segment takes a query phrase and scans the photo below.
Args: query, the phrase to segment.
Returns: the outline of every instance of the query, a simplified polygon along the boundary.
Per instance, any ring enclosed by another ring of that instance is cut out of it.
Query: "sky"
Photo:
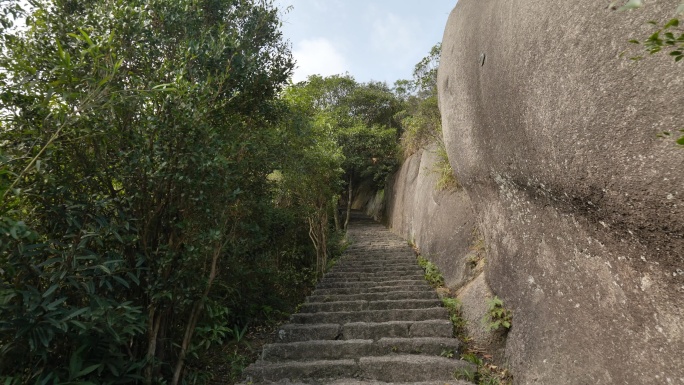
[[[304,80],[311,74],[327,75],[350,73],[358,82],[384,81],[391,85],[398,79],[411,79],[414,66],[429,53],[432,46],[441,41],[447,19],[457,0],[275,0],[275,5],[282,10],[281,18],[284,38],[290,41],[294,58],[298,63],[293,76],[294,83]]]

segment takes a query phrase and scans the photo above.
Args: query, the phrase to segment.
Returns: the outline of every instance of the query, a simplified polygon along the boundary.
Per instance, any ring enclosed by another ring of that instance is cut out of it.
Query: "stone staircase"
[[[446,310],[434,291],[427,283],[411,249],[406,242],[361,213],[354,213],[347,232],[352,243],[338,263],[321,281],[298,313],[293,315],[290,322],[279,330],[276,343],[265,345],[261,358],[245,370],[245,383],[262,384],[374,384],[395,383],[464,385],[468,383],[454,379],[456,371],[462,369],[476,371],[476,367],[458,359],[461,345],[452,335],[452,327]]]

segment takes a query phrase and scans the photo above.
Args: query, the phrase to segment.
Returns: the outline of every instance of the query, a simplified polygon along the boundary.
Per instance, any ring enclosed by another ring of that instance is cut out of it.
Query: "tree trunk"
[[[196,301],[192,309],[186,328],[184,337],[181,345],[181,349],[172,380],[171,385],[178,385],[189,346],[194,333],[195,328],[204,306],[204,303],[209,293],[214,280],[217,274],[217,267],[218,259],[223,249],[224,244],[220,244],[215,249],[212,258],[211,268],[206,287],[201,298]]]
[[[348,224],[350,219],[352,202],[353,192],[352,180],[352,176],[349,177],[348,190],[348,197],[347,202],[346,217],[344,225],[344,230],[346,231],[348,227]]]
[[[162,317],[160,316],[156,316],[156,307],[152,304],[150,307],[148,319],[148,341],[147,362],[145,370],[145,385],[151,385],[154,370],[157,346],[157,338]]]
[[[339,198],[341,198],[337,195],[336,194],[333,198],[333,212],[335,228],[336,232],[340,232],[341,228],[340,224],[339,211]]]

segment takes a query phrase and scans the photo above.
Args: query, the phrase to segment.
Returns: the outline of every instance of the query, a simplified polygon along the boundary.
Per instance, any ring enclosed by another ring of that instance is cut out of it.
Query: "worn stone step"
[[[424,274],[422,272],[417,271],[413,272],[406,272],[399,274],[395,272],[369,273],[362,273],[350,274],[339,272],[331,272],[325,275],[324,280],[346,280],[346,281],[375,279],[380,281],[396,279],[395,277],[409,278],[418,279],[424,278]]]
[[[425,279],[425,275],[422,270],[414,269],[408,269],[405,271],[380,271],[364,273],[356,272],[351,273],[342,271],[329,273],[322,279],[326,281],[329,280],[356,281],[366,281],[371,280],[384,281],[388,281],[400,279]]]
[[[355,294],[380,293],[415,291],[434,292],[430,286],[421,282],[413,285],[387,286],[381,286],[362,288],[357,287],[335,288],[323,288],[314,290],[313,295],[335,295],[340,294],[344,295]]]
[[[275,382],[281,384],[289,383],[289,380],[316,379],[332,379],[348,377],[357,377],[360,372],[359,366],[355,360],[349,359],[344,360],[324,360],[299,362],[297,361],[272,363],[259,360],[245,369],[243,376],[246,384]]]
[[[373,310],[350,312],[330,312],[308,313],[298,313],[291,316],[292,323],[309,324],[316,324],[323,323],[330,324],[334,323],[343,324],[354,322],[384,322],[401,320],[406,321],[421,321],[435,319],[447,319],[447,309],[440,307],[423,309],[404,309],[382,310]]]
[[[375,267],[371,266],[363,267],[350,267],[336,266],[331,269],[331,273],[343,273],[352,275],[358,273],[364,273],[368,274],[373,273],[390,273],[394,272],[399,274],[404,273],[419,273],[424,271],[417,265],[412,265],[398,266],[381,266]]]
[[[453,334],[453,327],[450,321],[443,319],[438,320],[416,321],[391,321],[378,323],[360,322],[349,323],[342,325],[336,323],[332,324],[285,324],[277,332],[276,342],[295,342],[317,340],[364,340],[368,339],[375,340],[382,338],[393,338],[431,337],[450,338]]]
[[[361,251],[349,252],[348,250],[340,260],[345,262],[356,261],[388,260],[405,260],[416,261],[416,256],[414,252],[410,251],[399,251],[399,250],[391,252],[374,252],[366,250],[359,250]]]
[[[339,294],[335,295],[331,294],[327,295],[313,295],[308,297],[306,301],[311,303],[322,302],[351,301],[356,301],[360,300],[365,301],[396,300],[430,299],[434,299],[438,298],[433,290],[419,291],[411,290],[409,291],[397,291],[382,293],[349,294]]]
[[[393,256],[388,255],[384,256],[373,256],[355,257],[349,258],[345,256],[339,259],[338,263],[339,265],[346,264],[355,264],[359,265],[372,264],[388,264],[399,263],[401,264],[406,263],[417,264],[416,258],[412,256]]]
[[[395,354],[417,354],[437,356],[447,353],[457,356],[460,349],[460,342],[454,338],[383,338],[376,340],[317,340],[298,342],[268,344],[263,347],[262,360],[272,362],[292,360],[302,361],[313,360],[352,359],[365,356],[377,356]]]
[[[340,258],[340,261],[351,262],[364,262],[387,261],[409,261],[416,262],[416,254],[412,252],[407,252],[402,249],[396,249],[394,250],[367,250],[352,252],[351,253],[347,252]]]
[[[315,360],[325,360],[354,359],[368,355],[373,355],[373,340],[312,340],[310,341],[268,344],[263,347],[263,351],[261,359],[268,362],[278,362],[290,360],[304,361]]]
[[[359,254],[357,255],[345,255],[339,259],[339,263],[358,263],[381,262],[387,263],[398,262],[396,263],[405,262],[410,262],[415,263],[417,262],[416,258],[414,254],[410,255],[408,254],[398,253],[393,253],[380,254],[376,253],[367,253],[364,255]]]
[[[348,323],[341,326],[341,339],[373,339],[394,337],[398,338],[421,337],[439,337],[448,338],[453,336],[453,326],[450,321],[443,319],[432,319],[421,321],[398,321],[376,322],[360,322]]]
[[[413,286],[428,285],[427,281],[423,278],[418,279],[402,279],[382,281],[373,281],[375,280],[368,281],[329,281],[323,280],[317,285],[317,289],[334,288],[363,288],[383,286]]]
[[[384,267],[409,266],[413,267],[419,265],[414,261],[405,259],[403,260],[394,260],[386,261],[382,260],[374,261],[363,262],[357,261],[340,261],[333,267],[337,268],[348,267]]]
[[[360,245],[357,247],[348,247],[345,251],[344,255],[354,256],[357,257],[369,255],[396,255],[409,256],[413,254],[415,257],[415,254],[411,248],[406,244],[382,245],[376,244],[378,245]]]
[[[423,299],[413,300],[393,300],[371,301],[358,300],[354,301],[320,302],[309,302],[304,304],[301,309],[301,313],[328,312],[353,311],[378,310],[403,309],[419,309],[437,307],[442,303],[436,298],[424,300]]]
[[[474,365],[460,360],[437,357],[417,355],[389,355],[391,356],[362,357],[357,361],[350,359],[332,360],[270,362],[260,360],[246,369],[245,373],[246,383],[261,383],[271,381],[283,384],[300,381],[300,383],[311,383],[306,379],[315,379],[317,383],[331,383],[325,379],[353,378],[357,381],[406,382],[411,383],[433,381],[455,381],[454,373],[458,370],[475,370]]]
[[[277,342],[293,342],[317,340],[334,340],[342,338],[342,325],[336,323],[332,324],[310,324],[306,325],[300,324],[286,324],[280,327],[275,338]],[[360,335],[362,333],[356,333]]]
[[[413,382],[432,381],[436,380],[443,381],[450,381],[455,379],[455,373],[459,370],[467,370],[475,372],[477,368],[472,364],[460,360],[441,357],[436,357],[416,355],[398,355],[396,356],[361,357],[359,361],[360,374],[358,377],[365,380],[375,380],[387,382]]]
[[[327,384],[330,385],[473,385],[472,383],[460,380],[437,381],[423,382],[389,382],[365,381],[348,378],[346,379],[341,379],[332,381]],[[303,383],[289,383],[289,385],[306,385]]]

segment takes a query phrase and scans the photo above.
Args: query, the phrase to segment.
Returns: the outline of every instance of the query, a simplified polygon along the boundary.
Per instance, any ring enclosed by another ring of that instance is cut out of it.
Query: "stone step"
[[[308,383],[307,379],[315,379],[317,383],[330,383],[326,379],[354,378],[357,382],[366,380],[388,382],[399,382],[454,381],[454,375],[457,370],[477,370],[473,365],[464,361],[448,358],[417,355],[391,355],[374,357],[361,357],[356,361],[351,359],[277,362],[258,361],[245,370],[246,383],[276,381],[283,384],[288,383],[286,379]]]
[[[401,279],[424,279],[424,274],[417,271],[415,272],[406,272],[399,274],[395,272],[371,273],[363,273],[349,274],[338,272],[331,272],[325,275],[324,279],[325,281],[334,280],[357,281],[373,279],[379,281],[398,279],[401,277]]]
[[[477,368],[473,364],[460,360],[441,357],[434,357],[415,355],[399,355],[395,356],[363,357],[359,360],[360,375],[358,377],[365,380],[367,379],[388,382],[411,382],[441,380],[449,381],[455,379],[455,373],[459,370],[467,370],[475,372]]]
[[[450,321],[443,319],[438,320],[416,321],[393,321],[376,323],[362,322],[349,323],[342,325],[336,323],[332,324],[287,324],[282,326],[277,333],[277,342],[293,342],[317,340],[354,340],[358,339],[373,340],[384,338],[440,337],[445,339],[453,336],[453,327]]]
[[[406,259],[401,260],[394,260],[386,261],[382,260],[365,262],[349,261],[341,261],[336,264],[332,269],[347,268],[363,268],[374,267],[378,268],[401,267],[418,267],[419,265],[414,261]]]
[[[436,298],[424,300],[423,299],[413,300],[393,300],[371,301],[358,300],[354,301],[320,302],[309,302],[304,304],[301,309],[301,313],[330,312],[345,312],[354,311],[377,310],[404,309],[419,309],[437,307],[441,305],[441,301]]]
[[[406,260],[415,261],[416,257],[415,253],[411,251],[404,251],[382,252],[374,252],[366,250],[362,250],[351,252],[347,251],[340,261],[361,261],[384,260]]]
[[[327,302],[346,301],[369,301],[392,300],[432,299],[438,298],[436,294],[432,290],[420,291],[411,290],[409,291],[398,291],[383,293],[348,294],[328,295],[313,295],[308,297],[306,301],[313,303]]]
[[[406,273],[410,273],[414,274],[424,272],[418,265],[406,265],[404,266],[395,266],[375,267],[371,266],[361,267],[348,267],[336,266],[331,269],[331,273],[341,273],[353,275],[353,274],[362,273],[370,274],[373,273],[395,273],[399,274]]]
[[[347,266],[388,266],[386,267],[395,266],[418,266],[418,262],[416,262],[415,258],[394,258],[390,259],[380,258],[366,258],[355,260],[346,260],[343,258],[336,263],[335,268]]]
[[[341,268],[330,272],[330,273],[344,277],[352,277],[364,275],[383,277],[399,277],[420,275],[424,275],[424,270],[417,267],[408,267],[401,269],[386,270],[381,268],[363,267],[365,268]]]
[[[422,321],[398,321],[376,322],[357,322],[344,324],[341,328],[341,338],[346,340],[351,339],[373,339],[389,337],[403,338],[422,337],[439,337],[448,338],[453,336],[453,326],[450,321],[443,319],[433,319]]]
[[[276,334],[276,341],[263,347],[261,358],[245,370],[247,384],[288,384],[385,385],[389,384],[464,385],[468,383],[455,379],[455,372],[460,369],[477,370],[474,366],[464,361],[443,357],[452,355],[458,358],[462,343],[453,337],[453,326],[437,295],[424,278],[424,273],[417,263],[414,252],[403,240],[368,218],[354,211],[348,234],[353,243],[307,299],[298,313],[291,316],[290,323],[283,325]]]
[[[383,286],[413,286],[428,285],[427,281],[423,278],[418,279],[408,280],[397,279],[399,280],[376,281],[372,280],[373,281],[331,281],[323,280],[317,285],[317,289],[346,288],[365,288]]]
[[[313,295],[319,296],[320,295],[344,295],[357,294],[380,293],[400,292],[411,291],[417,291],[430,292],[434,293],[433,289],[428,285],[421,282],[414,285],[388,286],[382,286],[363,288],[356,287],[338,288],[323,288],[314,290]]]
[[[342,325],[335,323],[333,324],[312,324],[308,325],[298,324],[286,324],[280,327],[276,336],[276,342],[293,342],[319,340],[336,340],[342,338]],[[357,333],[356,334],[361,335],[361,333]]]
[[[344,360],[330,360],[326,361],[322,360],[316,361],[271,363],[259,360],[245,369],[243,376],[245,384],[259,384],[266,383],[289,384],[291,379],[298,383],[307,384],[306,379],[332,379],[348,377],[356,377],[360,372],[359,366],[355,360],[349,359]]]
[[[341,379],[333,381],[328,383],[328,385],[473,385],[472,383],[460,380],[437,381],[423,382],[392,382],[362,381],[355,379],[347,378],[349,379]],[[288,385],[306,385],[303,383],[291,383]]]
[[[422,321],[436,319],[446,319],[448,315],[447,310],[441,307],[435,307],[424,309],[404,309],[382,310],[373,310],[350,312],[330,312],[308,313],[298,313],[291,316],[292,323],[307,324],[330,324],[334,323],[343,324],[355,322],[373,322],[404,321]]]
[[[291,360],[303,361],[312,360],[333,360],[396,354],[414,354],[439,356],[448,352],[455,356],[459,356],[461,344],[454,338],[444,338],[424,337],[422,338],[383,338],[376,340],[318,340],[298,342],[268,344],[264,346],[261,359],[265,361],[276,362]]]

